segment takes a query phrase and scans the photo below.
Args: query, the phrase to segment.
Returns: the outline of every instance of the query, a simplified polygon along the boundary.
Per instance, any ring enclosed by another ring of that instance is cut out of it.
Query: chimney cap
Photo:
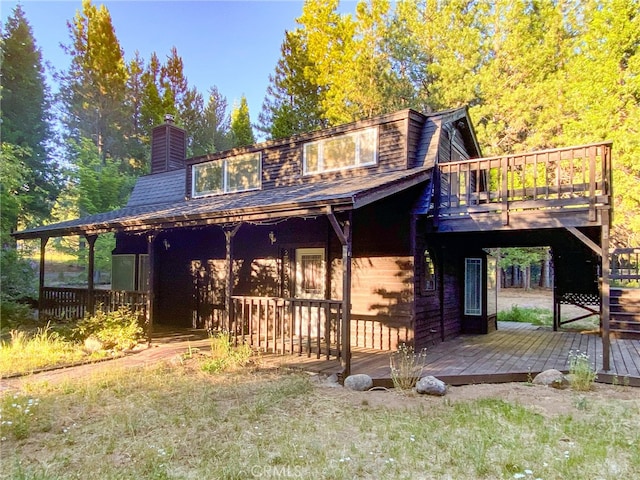
[[[175,123],[175,119],[174,115],[170,114],[165,114],[164,118],[165,122],[166,123],[170,124],[174,124]]]

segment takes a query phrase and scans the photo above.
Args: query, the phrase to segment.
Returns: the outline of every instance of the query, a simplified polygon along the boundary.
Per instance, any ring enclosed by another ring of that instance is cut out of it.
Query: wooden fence
[[[640,287],[640,248],[619,248],[612,251],[610,266],[611,269],[610,276],[613,285],[620,287]]]
[[[327,359],[332,357],[340,358],[342,302],[334,300],[295,299],[291,298],[234,296],[233,301],[231,328],[237,342],[245,343],[264,351],[283,354],[293,354],[310,356],[314,353],[317,359],[324,355]]]

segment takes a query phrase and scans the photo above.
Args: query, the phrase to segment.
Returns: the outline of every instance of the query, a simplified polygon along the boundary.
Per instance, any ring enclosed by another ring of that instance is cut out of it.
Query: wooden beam
[[[610,276],[609,234],[610,224],[610,219],[609,210],[603,210],[602,215],[603,222],[601,233],[601,247],[602,251],[601,260],[602,279],[601,286],[601,313],[602,329],[601,334],[602,340],[603,362],[603,371],[610,371]]]
[[[148,278],[148,282],[146,322],[146,329],[148,345],[150,346],[152,341],[152,335],[154,319],[154,309],[156,285],[155,276],[155,241],[157,237],[157,232],[150,232],[147,236],[147,252],[149,261]]]
[[[330,223],[340,242],[343,246],[347,244],[347,238],[341,227],[334,214],[331,206],[327,206],[326,213]]]
[[[234,279],[233,268],[233,239],[242,224],[240,222],[238,225],[223,227],[223,231],[225,236],[226,252],[226,265],[227,269],[226,276],[225,300],[224,323],[228,334],[231,335],[232,329],[231,321],[232,319],[232,300]]]
[[[605,250],[599,246],[583,233],[575,227],[566,227],[566,229],[581,241],[599,256],[603,257],[603,252],[607,252],[609,249]]]
[[[44,306],[44,301],[43,294],[44,290],[45,274],[45,252],[49,237],[42,237],[40,240],[40,251],[39,280],[38,317],[39,320],[42,320],[42,313]]]
[[[87,282],[88,290],[87,307],[89,314],[93,316],[95,313],[95,287],[94,283],[95,263],[95,244],[98,237],[97,235],[84,235],[89,247],[88,258],[88,271]]]

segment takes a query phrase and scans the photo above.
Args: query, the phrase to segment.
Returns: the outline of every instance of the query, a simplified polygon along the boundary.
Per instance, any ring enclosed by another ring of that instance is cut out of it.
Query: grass
[[[512,305],[511,309],[498,312],[498,321],[506,321],[528,323],[540,326],[553,326],[553,314],[551,310],[537,307],[520,307],[517,305]]]
[[[414,348],[403,343],[398,350],[390,355],[390,369],[392,381],[395,388],[401,391],[409,391],[413,389],[418,381],[421,377],[426,363],[426,349],[422,349],[419,353],[415,353]]]
[[[94,377],[57,384],[27,383],[20,393],[4,393],[2,404],[2,478],[41,479],[100,478],[182,479],[203,478],[232,479],[261,478],[401,479],[426,478],[510,478],[578,479],[591,478],[614,479],[636,477],[640,467],[637,445],[640,422],[639,402],[590,398],[590,410],[568,415],[548,417],[526,407],[496,398],[453,402],[446,398],[416,397],[405,407],[401,402],[409,399],[391,392],[353,392],[312,386],[307,376],[244,371],[213,376],[186,365],[165,365],[122,371],[106,370]],[[363,401],[373,395],[385,396],[379,407]],[[16,418],[20,417],[21,427],[14,428]]]
[[[0,343],[0,376],[22,373],[29,373],[39,369],[51,366],[76,362],[86,358],[87,354],[75,343],[65,339],[55,332],[48,326],[38,328],[34,334],[29,334],[23,331],[15,330],[10,332],[11,340]]]

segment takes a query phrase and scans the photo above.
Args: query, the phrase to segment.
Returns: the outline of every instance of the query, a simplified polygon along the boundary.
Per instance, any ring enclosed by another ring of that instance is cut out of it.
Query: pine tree
[[[246,97],[243,95],[241,98],[240,104],[235,106],[231,114],[231,133],[234,147],[251,145],[255,143],[255,139],[251,125],[248,105]]]
[[[218,152],[231,148],[232,142],[230,135],[230,119],[227,110],[227,99],[221,94],[215,86],[209,89],[209,96],[208,101],[203,113],[202,124],[200,135],[193,137],[194,147],[194,154],[198,155],[202,154]]]
[[[124,106],[127,77],[127,71],[122,50],[116,36],[109,11],[103,4],[98,8],[88,0],[83,0],[82,9],[68,25],[72,42],[66,49],[72,57],[71,65],[63,80],[61,91],[65,114],[64,123],[73,139],[90,138],[97,147],[100,155],[104,159],[108,155],[119,158],[126,158],[126,146],[121,134],[126,112]],[[123,169],[127,169],[128,165],[123,165]]]
[[[60,181],[57,165],[50,156],[50,143],[53,137],[49,125],[50,117],[49,91],[46,84],[41,53],[35,42],[32,30],[20,5],[17,5],[2,31],[0,64],[1,80],[1,92],[0,110],[2,121],[3,162],[11,163],[9,157],[18,158],[25,168],[20,168],[21,185],[19,189],[8,189],[4,193],[11,191],[19,205],[12,218],[10,228],[15,229],[19,224],[24,227],[38,224],[48,217],[53,203],[60,189]],[[3,174],[3,184],[8,180]],[[3,207],[3,218],[7,211]]]

